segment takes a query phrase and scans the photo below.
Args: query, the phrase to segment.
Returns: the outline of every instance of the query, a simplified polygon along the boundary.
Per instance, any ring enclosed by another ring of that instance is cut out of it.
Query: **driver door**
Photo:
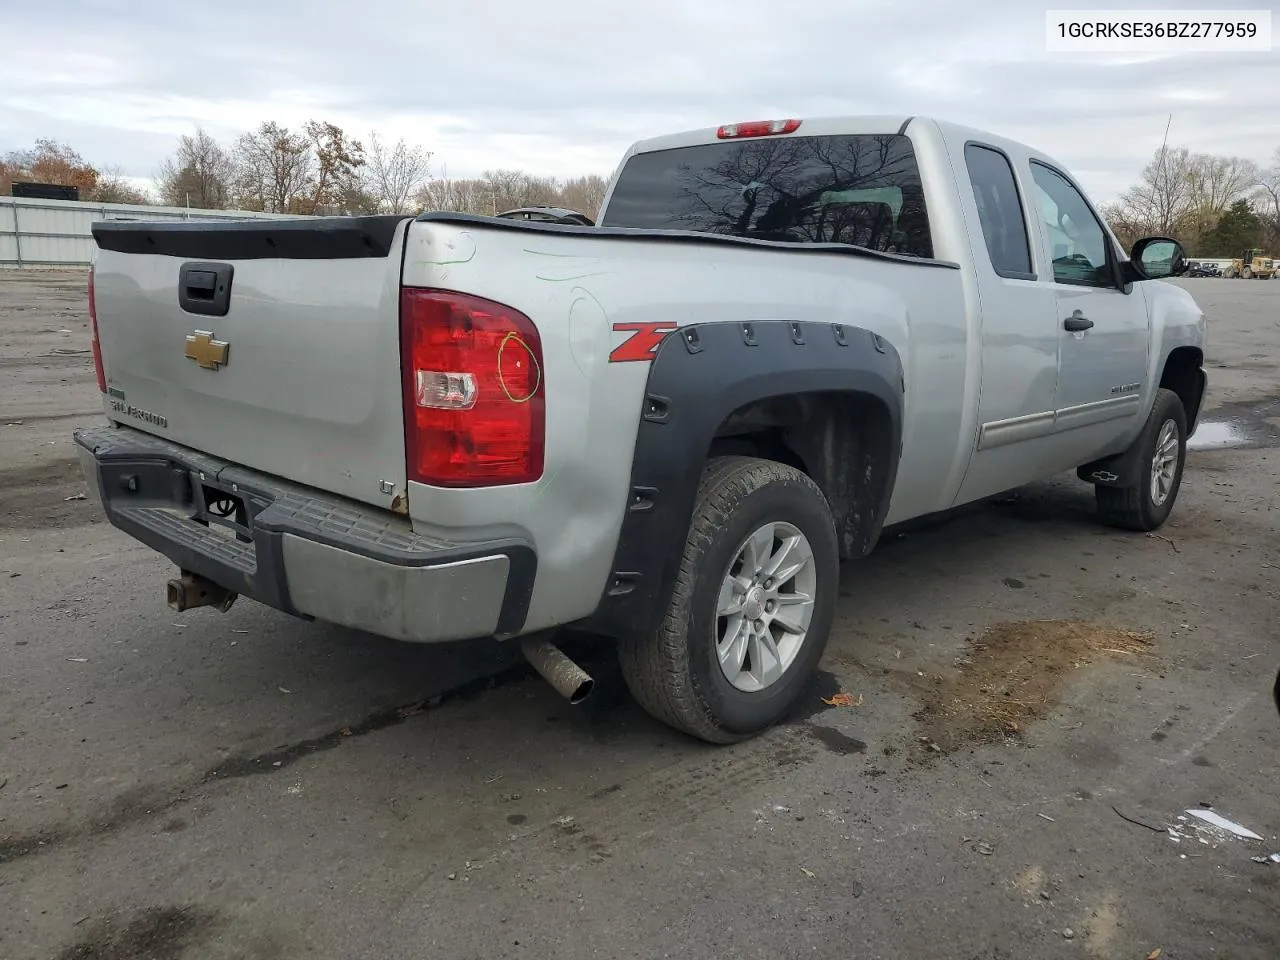
[[[1148,394],[1148,316],[1144,297],[1132,287],[1128,293],[1121,287],[1117,253],[1109,234],[1083,195],[1066,174],[1038,160],[1030,161],[1037,210],[1041,213],[1041,242],[1052,266],[1059,358],[1059,370],[1055,401],[1055,436],[1071,463],[1083,463],[1122,448],[1143,410],[1142,398]]]

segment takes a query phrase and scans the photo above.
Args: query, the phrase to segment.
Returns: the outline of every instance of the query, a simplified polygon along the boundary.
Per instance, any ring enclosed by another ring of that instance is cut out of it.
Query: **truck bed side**
[[[652,362],[611,362],[611,354],[640,326],[658,324],[659,333],[692,325],[784,321],[843,325],[882,336],[901,357],[913,435],[905,438],[892,509],[911,515],[945,507],[934,471],[940,444],[949,469],[963,417],[954,400],[964,392],[966,323],[960,271],[955,264],[874,253],[845,246],[769,243],[693,234],[553,226],[430,213],[413,222],[406,243],[404,285],[448,289],[485,297],[524,312],[538,326],[544,352],[547,426],[545,471],[537,483],[498,488],[446,489],[409,483],[409,506],[416,530],[452,537],[526,537],[535,544],[539,568],[527,624],[529,629],[576,620],[593,612],[612,575],[615,550],[629,504],[633,459]],[[689,383],[681,400],[712,407],[731,395],[732,370],[721,370],[719,382]],[[926,368],[933,379],[939,358],[956,383],[920,382]],[[700,459],[691,464],[684,486],[696,487]]]

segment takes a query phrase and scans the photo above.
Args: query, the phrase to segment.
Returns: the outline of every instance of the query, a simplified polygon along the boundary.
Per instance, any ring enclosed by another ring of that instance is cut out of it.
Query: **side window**
[[[1013,171],[1008,159],[997,150],[975,144],[965,146],[965,157],[988,253],[996,273],[1003,278],[1035,279],[1028,240],[1027,228]]]
[[[1108,236],[1077,189],[1058,172],[1033,161],[1030,165],[1037,191],[1037,205],[1049,234],[1055,282],[1100,286],[1114,286],[1114,279],[1108,265]]]

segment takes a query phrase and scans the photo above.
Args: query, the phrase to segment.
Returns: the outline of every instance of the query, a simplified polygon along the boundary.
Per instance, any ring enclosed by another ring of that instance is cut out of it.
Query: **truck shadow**
[[[513,644],[416,646],[250,610],[264,633],[225,661],[186,693],[158,691],[139,700],[131,724],[149,730],[168,696],[183,696],[187,716],[233,708],[239,716],[226,750],[170,768],[175,779],[146,788],[146,801],[110,817],[85,811],[83,819],[0,839],[0,864],[55,848],[65,841],[98,838],[190,807],[192,799],[248,778],[272,777],[323,753],[328,774],[352,783],[354,804],[364,792],[419,797],[411,806],[460,791],[491,797],[475,811],[477,836],[518,823],[507,816],[538,823],[555,814],[538,786],[556,782],[558,794],[604,801],[636,777],[675,803],[703,803],[835,752],[851,758],[874,746],[874,756],[894,738],[909,737],[911,705],[882,673],[862,663],[895,646],[927,668],[951,662],[949,642],[1002,616],[1011,604],[1025,618],[1056,618],[1085,589],[1123,603],[1125,594],[1086,569],[1105,554],[1110,559],[1168,545],[1101,527],[1094,518],[1091,488],[1070,478],[1025,487],[1014,494],[890,532],[872,555],[842,568],[841,594],[825,667],[794,716],[783,726],[737,748],[720,751],[670,730],[648,717],[627,694],[610,642],[588,636],[566,638],[564,645],[597,679],[594,694],[573,707],[532,672]],[[851,680],[878,698],[876,711],[842,711],[817,720],[824,702]],[[264,678],[295,676],[306,697],[295,697]],[[150,688],[172,684],[175,675],[157,671],[144,681]],[[206,741],[194,730],[180,738],[185,751]],[[174,662],[208,655],[199,643]],[[356,752],[340,748],[358,741],[368,745]]]
[[[1090,557],[1124,550],[1131,544],[1151,545],[1143,537],[1101,527],[1094,517],[1092,489],[1070,477],[1025,487],[1006,496],[887,531],[880,545],[869,557],[842,565],[840,598],[829,652],[856,656],[859,642],[878,633],[918,632],[978,622],[983,608],[998,607],[989,596],[1018,595],[1020,602],[1046,617],[1056,615],[1058,599],[1037,597],[1037,588],[1051,576],[1040,568],[1061,566],[1061,558],[1073,557],[1072,570],[1086,578]],[[378,731],[450,704],[478,701],[496,689],[520,683],[548,714],[541,723],[557,724],[564,735],[599,744],[634,738],[682,746],[693,742],[649,719],[632,701],[621,678],[610,640],[570,634],[560,639],[562,647],[594,676],[595,691],[583,704],[572,706],[558,696],[524,663],[515,644],[412,646],[330,627],[311,626],[328,659],[358,657],[363,698],[386,705],[313,736],[249,754],[231,755],[205,773],[209,780],[276,771],[305,756]],[[341,667],[319,681],[340,692],[353,677]],[[431,678],[433,682],[406,698],[406,677]],[[325,689],[309,689],[309,701],[323,703]]]

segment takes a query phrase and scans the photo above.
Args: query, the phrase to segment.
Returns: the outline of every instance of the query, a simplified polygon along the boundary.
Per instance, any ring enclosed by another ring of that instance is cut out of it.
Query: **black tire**
[[[1142,431],[1134,442],[1139,452],[1139,479],[1135,485],[1123,488],[1095,485],[1097,509],[1101,520],[1116,528],[1147,532],[1159,529],[1170,515],[1179,493],[1186,456],[1187,424],[1186,412],[1179,397],[1171,390],[1159,388],[1151,411]],[[1159,438],[1170,422],[1176,432],[1177,448],[1171,484],[1163,502],[1158,501],[1153,488],[1153,463]]]
[[[679,570],[664,618],[655,633],[619,643],[619,660],[629,690],[643,708],[661,722],[712,744],[732,743],[752,737],[783,719],[806,688],[825,648],[837,598],[839,571],[838,546],[830,506],[817,485],[801,471],[779,462],[740,456],[712,458],[703,473]],[[745,692],[734,686],[721,668],[717,656],[717,610],[722,580],[750,534],[770,522],[788,523],[800,531],[811,548],[816,579],[813,610],[804,639],[792,661],[776,681],[759,691]]]

